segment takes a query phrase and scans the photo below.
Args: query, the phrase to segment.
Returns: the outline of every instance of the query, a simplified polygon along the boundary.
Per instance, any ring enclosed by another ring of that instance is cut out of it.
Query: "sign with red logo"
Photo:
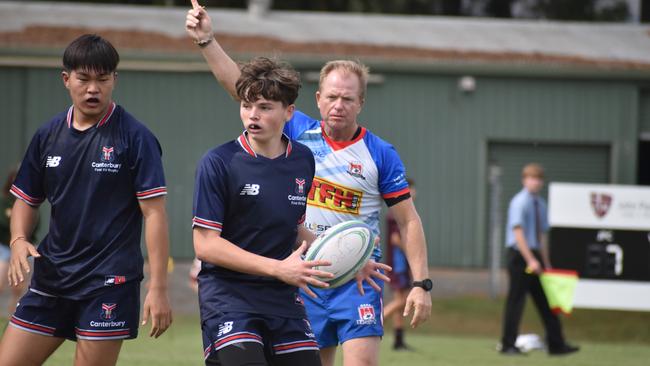
[[[608,194],[591,192],[591,205],[593,209],[595,214],[600,218],[604,217],[608,212],[613,200],[612,196]]]

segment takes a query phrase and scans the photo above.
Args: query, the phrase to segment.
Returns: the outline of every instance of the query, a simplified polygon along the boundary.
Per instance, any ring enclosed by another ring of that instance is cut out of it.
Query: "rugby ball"
[[[352,220],[340,223],[331,227],[324,232],[312,243],[305,256],[305,260],[309,261],[316,260],[326,260],[330,262],[331,266],[317,266],[313,269],[329,272],[335,275],[331,278],[316,277],[320,280],[329,284],[329,288],[335,288],[344,284],[354,277],[355,273],[362,267],[363,267],[371,256],[374,248],[374,236],[370,227],[362,221]]]

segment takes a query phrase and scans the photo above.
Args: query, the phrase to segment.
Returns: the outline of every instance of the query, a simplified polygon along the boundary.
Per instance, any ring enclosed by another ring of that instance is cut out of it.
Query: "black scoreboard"
[[[551,263],[557,268],[577,270],[580,278],[637,281],[650,281],[650,231],[571,228],[556,227],[551,229],[550,236],[550,247]]]

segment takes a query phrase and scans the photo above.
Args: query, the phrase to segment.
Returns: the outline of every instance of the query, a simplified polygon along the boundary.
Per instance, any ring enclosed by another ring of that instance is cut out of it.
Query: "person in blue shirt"
[[[167,329],[172,321],[167,289],[168,235],[165,202],[166,189],[161,158],[161,147],[152,132],[111,99],[117,76],[118,53],[108,41],[97,35],[85,34],[72,41],[64,51],[62,79],[70,94],[73,105],[38,129],[32,139],[10,191],[17,199],[12,209],[10,249],[11,255],[8,276],[13,287],[22,282],[30,271],[28,256],[35,257],[30,289],[21,299],[0,344],[0,365],[41,365],[67,339],[76,341],[75,365],[115,365],[123,340],[137,337],[139,323],[140,283],[143,278],[143,258],[140,247],[143,217],[151,277],[143,308],[143,325],[151,319],[150,336],[158,337]],[[37,247],[30,241],[37,215],[37,207],[46,200],[51,204],[49,231]]]
[[[522,355],[521,350],[514,345],[516,341],[527,294],[531,295],[545,327],[547,344],[549,354],[558,355],[568,354],[578,351],[578,347],[567,344],[562,333],[561,323],[557,315],[552,312],[538,276],[545,269],[551,269],[551,264],[547,244],[546,233],[549,229],[547,214],[547,208],[545,200],[539,195],[544,183],[544,170],[539,164],[531,163],[523,167],[522,178],[523,189],[513,197],[509,205],[506,230],[507,268],[510,279],[503,319],[503,329],[500,352],[505,355]]]
[[[292,117],[300,83],[299,75],[289,65],[266,58],[257,58],[243,65],[236,86],[244,132],[236,139],[208,151],[199,162],[196,174],[193,227],[194,249],[202,267],[198,275],[198,288],[205,361],[207,365],[321,365],[318,347],[305,311],[305,305],[297,289],[302,288],[311,296],[316,296],[308,285],[326,288],[326,284],[313,276],[332,277],[330,273],[313,269],[314,265],[330,265],[325,261],[302,261],[301,256],[315,237],[301,224],[305,221],[306,198],[312,184],[315,166],[313,155],[307,147],[288,138],[283,132],[284,124]]]

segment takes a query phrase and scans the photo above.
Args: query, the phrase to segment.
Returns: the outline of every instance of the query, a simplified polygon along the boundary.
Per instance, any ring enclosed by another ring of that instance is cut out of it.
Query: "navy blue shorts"
[[[363,283],[365,295],[361,295],[358,291],[356,281],[352,280],[340,287],[333,289],[320,289],[312,288],[319,298],[315,299],[301,291],[301,296],[304,301],[308,316],[311,322],[320,348],[335,346],[351,339],[376,336],[383,336],[383,315],[382,292],[377,292],[365,282]],[[375,279],[376,283],[383,289],[383,281]]]
[[[140,297],[140,284],[138,280],[118,286],[113,287],[91,298],[80,300],[72,300],[54,296],[31,288],[20,300],[14,314],[10,320],[10,324],[15,327],[26,331],[43,335],[69,339],[75,341],[79,339],[92,340],[132,339],[137,337],[139,321]]]
[[[202,321],[202,333],[205,359],[216,357],[216,352],[224,347],[243,342],[250,342],[262,344],[266,352],[269,356],[308,350],[319,350],[310,324],[307,319],[286,318],[261,314],[230,312],[226,312]]]

